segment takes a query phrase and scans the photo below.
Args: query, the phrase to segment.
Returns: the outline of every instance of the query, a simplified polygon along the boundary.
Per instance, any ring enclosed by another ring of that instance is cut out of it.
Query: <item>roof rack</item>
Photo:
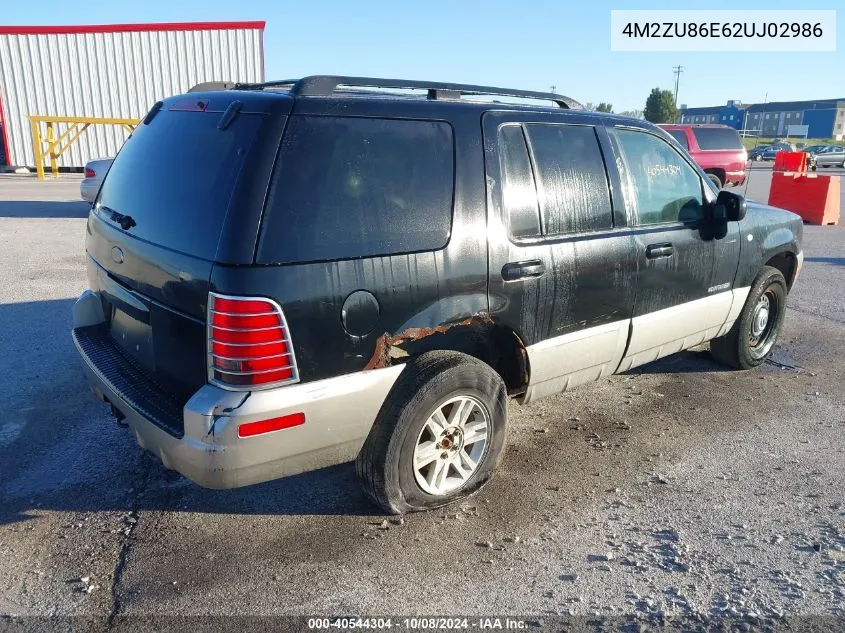
[[[196,92],[204,92],[228,90],[234,88],[237,84],[233,82],[221,81],[211,81],[207,82],[203,82],[195,85],[188,90],[187,93]]]
[[[296,80],[283,80],[249,84],[236,84],[233,89],[248,90],[259,90],[289,86],[290,93],[296,96],[332,96],[340,87],[354,87],[400,89],[416,89],[427,90],[427,98],[434,100],[458,100],[463,96],[499,96],[550,101],[565,109],[584,109],[580,103],[565,96],[554,93],[538,92],[505,88],[460,84],[393,79],[321,75],[315,75]]]

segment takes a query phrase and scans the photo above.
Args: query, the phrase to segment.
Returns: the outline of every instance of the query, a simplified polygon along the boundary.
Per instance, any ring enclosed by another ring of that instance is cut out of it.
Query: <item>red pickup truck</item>
[[[665,124],[659,126],[671,135],[687,151],[693,159],[719,188],[727,184],[740,185],[745,182],[748,156],[739,135],[735,129],[724,125],[683,125]]]

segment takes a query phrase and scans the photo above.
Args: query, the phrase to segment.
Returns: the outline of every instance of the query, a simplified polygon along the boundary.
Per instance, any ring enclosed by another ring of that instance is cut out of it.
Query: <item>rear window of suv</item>
[[[693,127],[692,132],[696,139],[701,150],[738,150],[743,149],[743,145],[739,135],[735,130],[728,128],[697,128]]]
[[[685,150],[689,150],[689,146],[688,141],[686,134],[683,130],[666,130]]]
[[[298,263],[437,250],[447,245],[451,229],[454,181],[454,154],[452,129],[448,123],[432,121],[342,117],[295,116],[289,121],[267,202],[258,253],[259,263]]]
[[[240,113],[224,130],[218,129],[221,112],[197,112],[171,111],[164,108],[147,124],[139,125],[118,154],[102,186],[95,208],[101,217],[108,220],[112,212],[131,217],[135,224],[129,231],[131,235],[165,247],[207,260],[214,260],[233,188],[247,154],[265,117],[257,114]]]

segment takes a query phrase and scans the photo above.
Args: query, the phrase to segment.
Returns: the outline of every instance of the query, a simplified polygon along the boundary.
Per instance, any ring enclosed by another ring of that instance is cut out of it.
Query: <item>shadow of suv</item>
[[[89,288],[75,304],[73,337],[93,389],[129,427],[140,445],[200,485],[219,489],[242,486],[354,459],[365,491],[382,509],[397,513],[438,507],[475,491],[489,479],[504,449],[508,396],[526,403],[712,340],[713,355],[735,368],[754,367],[770,354],[784,317],[786,294],[801,268],[801,219],[789,212],[747,203],[737,194],[716,191],[702,170],[658,128],[641,120],[584,111],[576,102],[560,95],[475,86],[348,77],[318,76],[180,95],[155,104],[115,158],[88,217],[86,247]]]

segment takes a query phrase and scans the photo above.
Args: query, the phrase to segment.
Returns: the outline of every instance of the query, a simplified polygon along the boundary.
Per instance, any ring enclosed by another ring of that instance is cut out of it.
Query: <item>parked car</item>
[[[392,80],[319,76],[288,82],[239,85],[236,89],[177,96],[155,104],[115,158],[88,219],[85,251],[90,287],[74,305],[72,335],[92,388],[144,448],[195,482],[210,488],[233,488],[355,459],[363,489],[376,504],[392,514],[438,507],[474,492],[490,478],[505,448],[508,396],[527,403],[711,340],[712,355],[734,369],[757,367],[771,354],[786,313],[786,299],[802,264],[800,217],[712,187],[708,176],[663,130],[642,120],[589,111],[564,96],[498,88]],[[525,98],[525,104],[483,102],[477,94]],[[423,98],[390,90],[423,89]]]
[[[777,153],[781,151],[791,152],[796,150],[790,143],[780,142],[775,144],[759,147],[749,152],[749,158],[754,161],[774,161]]]
[[[734,128],[723,125],[666,125],[659,125],[670,134],[690,155],[719,189],[727,184],[740,185],[745,181],[748,156],[740,137]]]
[[[814,155],[816,163],[818,167],[838,167],[845,168],[845,147],[838,145],[829,145]]]
[[[771,146],[768,145],[762,145],[755,148],[748,150],[748,156],[749,160],[754,161],[758,161],[762,160],[762,153]]]
[[[84,172],[84,178],[80,185],[80,191],[81,197],[85,202],[93,203],[99,190],[105,176],[113,162],[113,158],[104,158],[90,161],[85,165]]]
[[[810,154],[815,154],[820,152],[829,146],[825,144],[814,144],[816,145],[806,146],[800,150]]]
[[[824,150],[828,146],[823,144],[818,144],[805,147],[799,151],[804,151],[808,154],[807,159],[807,166],[809,170],[816,171],[817,169],[816,154]]]

